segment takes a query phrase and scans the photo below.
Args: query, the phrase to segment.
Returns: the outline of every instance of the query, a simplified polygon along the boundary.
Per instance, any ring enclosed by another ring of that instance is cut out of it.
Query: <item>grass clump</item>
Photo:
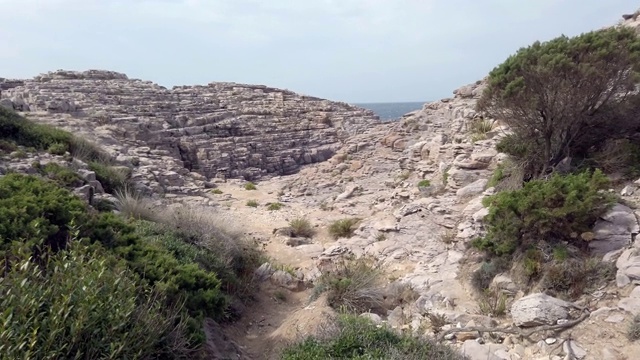
[[[221,190],[217,188],[213,189],[211,191],[212,194],[220,195],[218,194],[223,194],[222,190]]]
[[[627,336],[630,341],[636,341],[640,339],[640,313],[639,315],[635,315],[632,320],[628,327],[627,332]]]
[[[337,324],[325,328],[320,335],[308,337],[302,341],[285,349],[281,357],[282,360],[313,360],[336,359],[375,359],[398,360],[416,360],[420,359],[441,360],[462,360],[466,358],[449,347],[445,345],[438,344],[428,339],[399,334],[386,326],[380,326],[365,318],[352,315],[343,315],[337,318]]]
[[[252,182],[248,182],[244,185],[244,189],[247,190],[251,191],[252,190],[257,190],[257,189],[256,185]]]
[[[254,207],[254,208],[259,206],[259,203],[255,200],[251,199],[253,200],[249,200],[246,202],[246,206],[250,207]]]
[[[356,313],[360,313],[373,310],[378,311],[384,307],[384,297],[385,291],[381,284],[382,274],[383,272],[379,264],[375,259],[367,257],[356,258],[350,257],[346,257],[340,259],[334,263],[334,267],[332,271],[324,273],[316,282],[315,297],[324,292],[328,293],[328,302],[330,306],[343,312]]]
[[[578,298],[587,291],[597,290],[601,285],[607,284],[615,278],[616,271],[615,264],[607,262],[601,262],[598,258],[566,258],[563,260],[555,260],[544,267],[544,275],[541,280],[541,287],[549,293],[561,298],[565,298],[569,300],[574,300]]]
[[[115,208],[125,217],[140,220],[148,220],[152,221],[158,219],[158,212],[149,199],[142,196],[130,189],[125,188],[116,190],[114,194],[116,198]]]
[[[68,150],[68,145],[63,143],[54,143],[48,147],[47,152],[53,155],[64,155]]]
[[[0,139],[0,153],[7,153],[7,154],[17,150],[18,148],[17,144],[13,141],[2,139]]]
[[[499,290],[495,289],[486,289],[478,302],[480,313],[487,316],[498,317],[504,316],[506,314],[507,306],[507,296]]]
[[[295,218],[289,222],[289,226],[291,235],[291,237],[299,237],[310,238],[315,235],[315,230],[309,220],[305,218]]]
[[[276,211],[281,209],[285,206],[281,203],[277,202],[273,203],[271,203],[267,205],[267,209],[270,211]]]
[[[431,184],[429,180],[424,179],[417,183],[418,188],[425,188],[430,186]]]
[[[96,179],[100,182],[107,193],[114,194],[118,191],[122,191],[127,187],[131,173],[130,169],[122,166],[112,166],[100,162],[94,161],[88,164],[90,169],[96,173]]]
[[[352,237],[356,229],[356,225],[359,223],[360,219],[356,218],[345,218],[332,222],[329,227],[329,232],[331,236],[335,239],[342,238],[348,238]]]

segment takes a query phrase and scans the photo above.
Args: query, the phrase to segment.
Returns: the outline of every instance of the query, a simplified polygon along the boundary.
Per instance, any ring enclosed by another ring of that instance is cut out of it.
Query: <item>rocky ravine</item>
[[[637,359],[640,346],[625,339],[626,323],[640,311],[640,241],[634,239],[639,230],[637,211],[619,203],[594,226],[592,248],[618,268],[616,283],[587,295],[573,304],[518,288],[507,276],[499,276],[493,285],[509,295],[509,314],[504,319],[480,315],[476,295],[470,288],[468,273],[479,265],[478,257],[466,244],[483,231],[481,221],[486,212],[480,201],[494,190],[487,187],[487,180],[505,155],[495,152],[495,142],[509,130],[498,125],[481,140],[473,141],[468,130],[477,113],[472,109],[484,86],[482,80],[456,90],[453,97],[434,102],[392,124],[378,124],[371,114],[346,105],[314,99],[305,100],[289,92],[275,92],[291,100],[289,105],[279,105],[264,88],[225,84],[171,90],[109,72],[56,72],[27,81],[4,81],[3,104],[22,111],[35,120],[57,124],[101,142],[124,160],[137,155],[141,161],[135,175],[148,191],[174,193],[157,199],[158,203],[177,201],[200,205],[232,220],[260,243],[275,262],[295,267],[297,278],[283,279],[280,272],[264,268],[265,287],[281,287],[293,292],[289,304],[271,303],[268,297],[229,332],[256,359],[267,358],[272,345],[306,333],[307,323],[326,316],[327,308],[318,302],[307,304],[308,292],[291,284],[300,281],[312,283],[329,260],[343,253],[369,254],[383,261],[389,273],[389,281],[410,284],[420,295],[414,302],[395,308],[382,318],[367,315],[406,331],[424,331],[428,311],[446,316],[447,328],[477,326],[516,325],[524,329],[541,324],[552,325],[578,318],[575,308],[585,308],[586,320],[562,335],[542,331],[528,340],[512,335],[496,337],[466,331],[446,337],[473,359]],[[273,232],[298,216],[305,216],[320,230],[312,240],[291,239]],[[250,119],[265,119],[282,125],[281,134],[308,134],[308,144],[292,150],[286,141],[299,141],[303,138],[269,141],[270,128],[252,130]],[[347,217],[363,218],[354,237],[333,241],[325,230],[330,221]],[[225,138],[216,143],[214,115],[224,110],[235,109],[233,117],[219,120],[228,126]],[[229,177],[252,177],[266,173],[284,174],[261,180],[256,191],[243,190],[244,180]],[[640,204],[639,184],[631,183],[621,192],[629,205]],[[280,168],[270,155],[258,155],[263,161],[249,167],[251,154],[278,150]],[[267,211],[263,204],[279,201],[286,205],[281,211]],[[214,195],[205,191],[205,186],[217,186],[224,194]],[[638,27],[637,17],[628,16],[622,24]],[[230,134],[231,124],[242,124],[243,133]],[[253,153],[246,148],[251,141],[264,144]],[[257,209],[244,205],[250,199],[261,203]],[[430,186],[417,188],[418,181],[429,180]],[[300,164],[318,161],[290,174]],[[302,122],[309,127],[290,131]],[[296,110],[299,104],[307,104],[300,114]],[[234,86],[242,89],[242,94],[233,94]],[[254,104],[251,111],[246,108],[237,104]],[[309,111],[312,105],[325,110]],[[286,122],[292,113],[297,121]],[[207,103],[208,99],[219,99],[219,103]],[[260,115],[259,111],[269,111],[271,115]]]

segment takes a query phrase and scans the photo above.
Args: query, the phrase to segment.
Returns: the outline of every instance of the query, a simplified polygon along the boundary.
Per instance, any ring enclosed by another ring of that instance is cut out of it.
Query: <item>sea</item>
[[[405,102],[383,103],[359,103],[353,104],[363,108],[372,110],[379,116],[382,121],[388,122],[397,120],[407,113],[417,110],[421,109],[425,102]]]

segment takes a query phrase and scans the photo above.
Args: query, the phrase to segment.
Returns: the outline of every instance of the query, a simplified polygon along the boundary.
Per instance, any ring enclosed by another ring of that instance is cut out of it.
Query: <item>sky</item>
[[[640,5],[631,0],[0,0],[0,78],[27,78],[56,69],[74,70],[103,69],[126,73],[129,77],[153,81],[164,86],[205,84],[214,81],[227,81],[271,86],[329,99],[354,103],[375,102],[430,101],[449,96],[456,88],[480,79],[511,54],[537,40],[548,40],[563,34],[570,36],[615,24],[623,14],[635,11]]]

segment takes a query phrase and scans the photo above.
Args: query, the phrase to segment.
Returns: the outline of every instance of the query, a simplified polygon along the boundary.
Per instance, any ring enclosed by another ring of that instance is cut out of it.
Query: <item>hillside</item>
[[[548,154],[539,155],[542,132],[524,132],[513,119],[539,119],[526,106],[570,106],[574,94],[602,80],[604,92],[625,80],[637,86],[627,70],[613,83],[574,66],[579,56],[568,56],[573,61],[535,62],[552,50],[559,57],[599,45],[605,50],[579,53],[605,73],[616,66],[640,70],[640,45],[631,28],[640,33],[638,13],[623,16],[619,30],[557,40],[527,48],[485,78],[456,89],[451,97],[428,103],[394,123],[381,124],[371,112],[356,107],[261,86],[224,83],[168,88],[108,71],[55,71],[27,80],[0,80],[0,112],[0,200],[8,204],[5,219],[24,224],[25,233],[0,221],[1,251],[24,254],[10,247],[11,240],[42,241],[37,221],[50,221],[48,240],[67,239],[76,227],[95,256],[119,264],[113,268],[127,275],[127,292],[119,301],[129,304],[137,286],[171,295],[141,312],[153,319],[188,319],[176,333],[193,336],[204,358],[281,359],[345,358],[513,360],[520,359],[636,359],[640,351],[640,186],[637,104],[640,97],[632,85],[601,100],[590,93],[587,98],[603,108],[601,117],[580,102],[567,121],[579,118],[588,126],[568,138],[584,141],[574,147],[564,146],[561,161],[547,168]],[[509,90],[529,91],[518,79],[509,84],[509,71],[529,63],[553,75],[517,101],[511,118],[489,118],[490,110],[508,108]],[[189,350],[144,338],[152,356],[178,357],[168,350]],[[51,203],[66,216],[58,218],[45,211],[25,211],[51,197],[65,199]],[[538,96],[557,93],[562,88],[561,101],[528,101]],[[164,326],[157,337],[174,340],[171,326]],[[106,271],[81,262],[79,273]],[[186,300],[181,313],[173,313],[177,299]],[[45,188],[47,197],[40,198],[30,187]],[[563,71],[592,80],[557,75]],[[0,343],[12,344],[0,329]],[[65,255],[66,246],[51,247]],[[542,158],[542,167],[530,165]],[[12,285],[21,282],[18,272]]]

